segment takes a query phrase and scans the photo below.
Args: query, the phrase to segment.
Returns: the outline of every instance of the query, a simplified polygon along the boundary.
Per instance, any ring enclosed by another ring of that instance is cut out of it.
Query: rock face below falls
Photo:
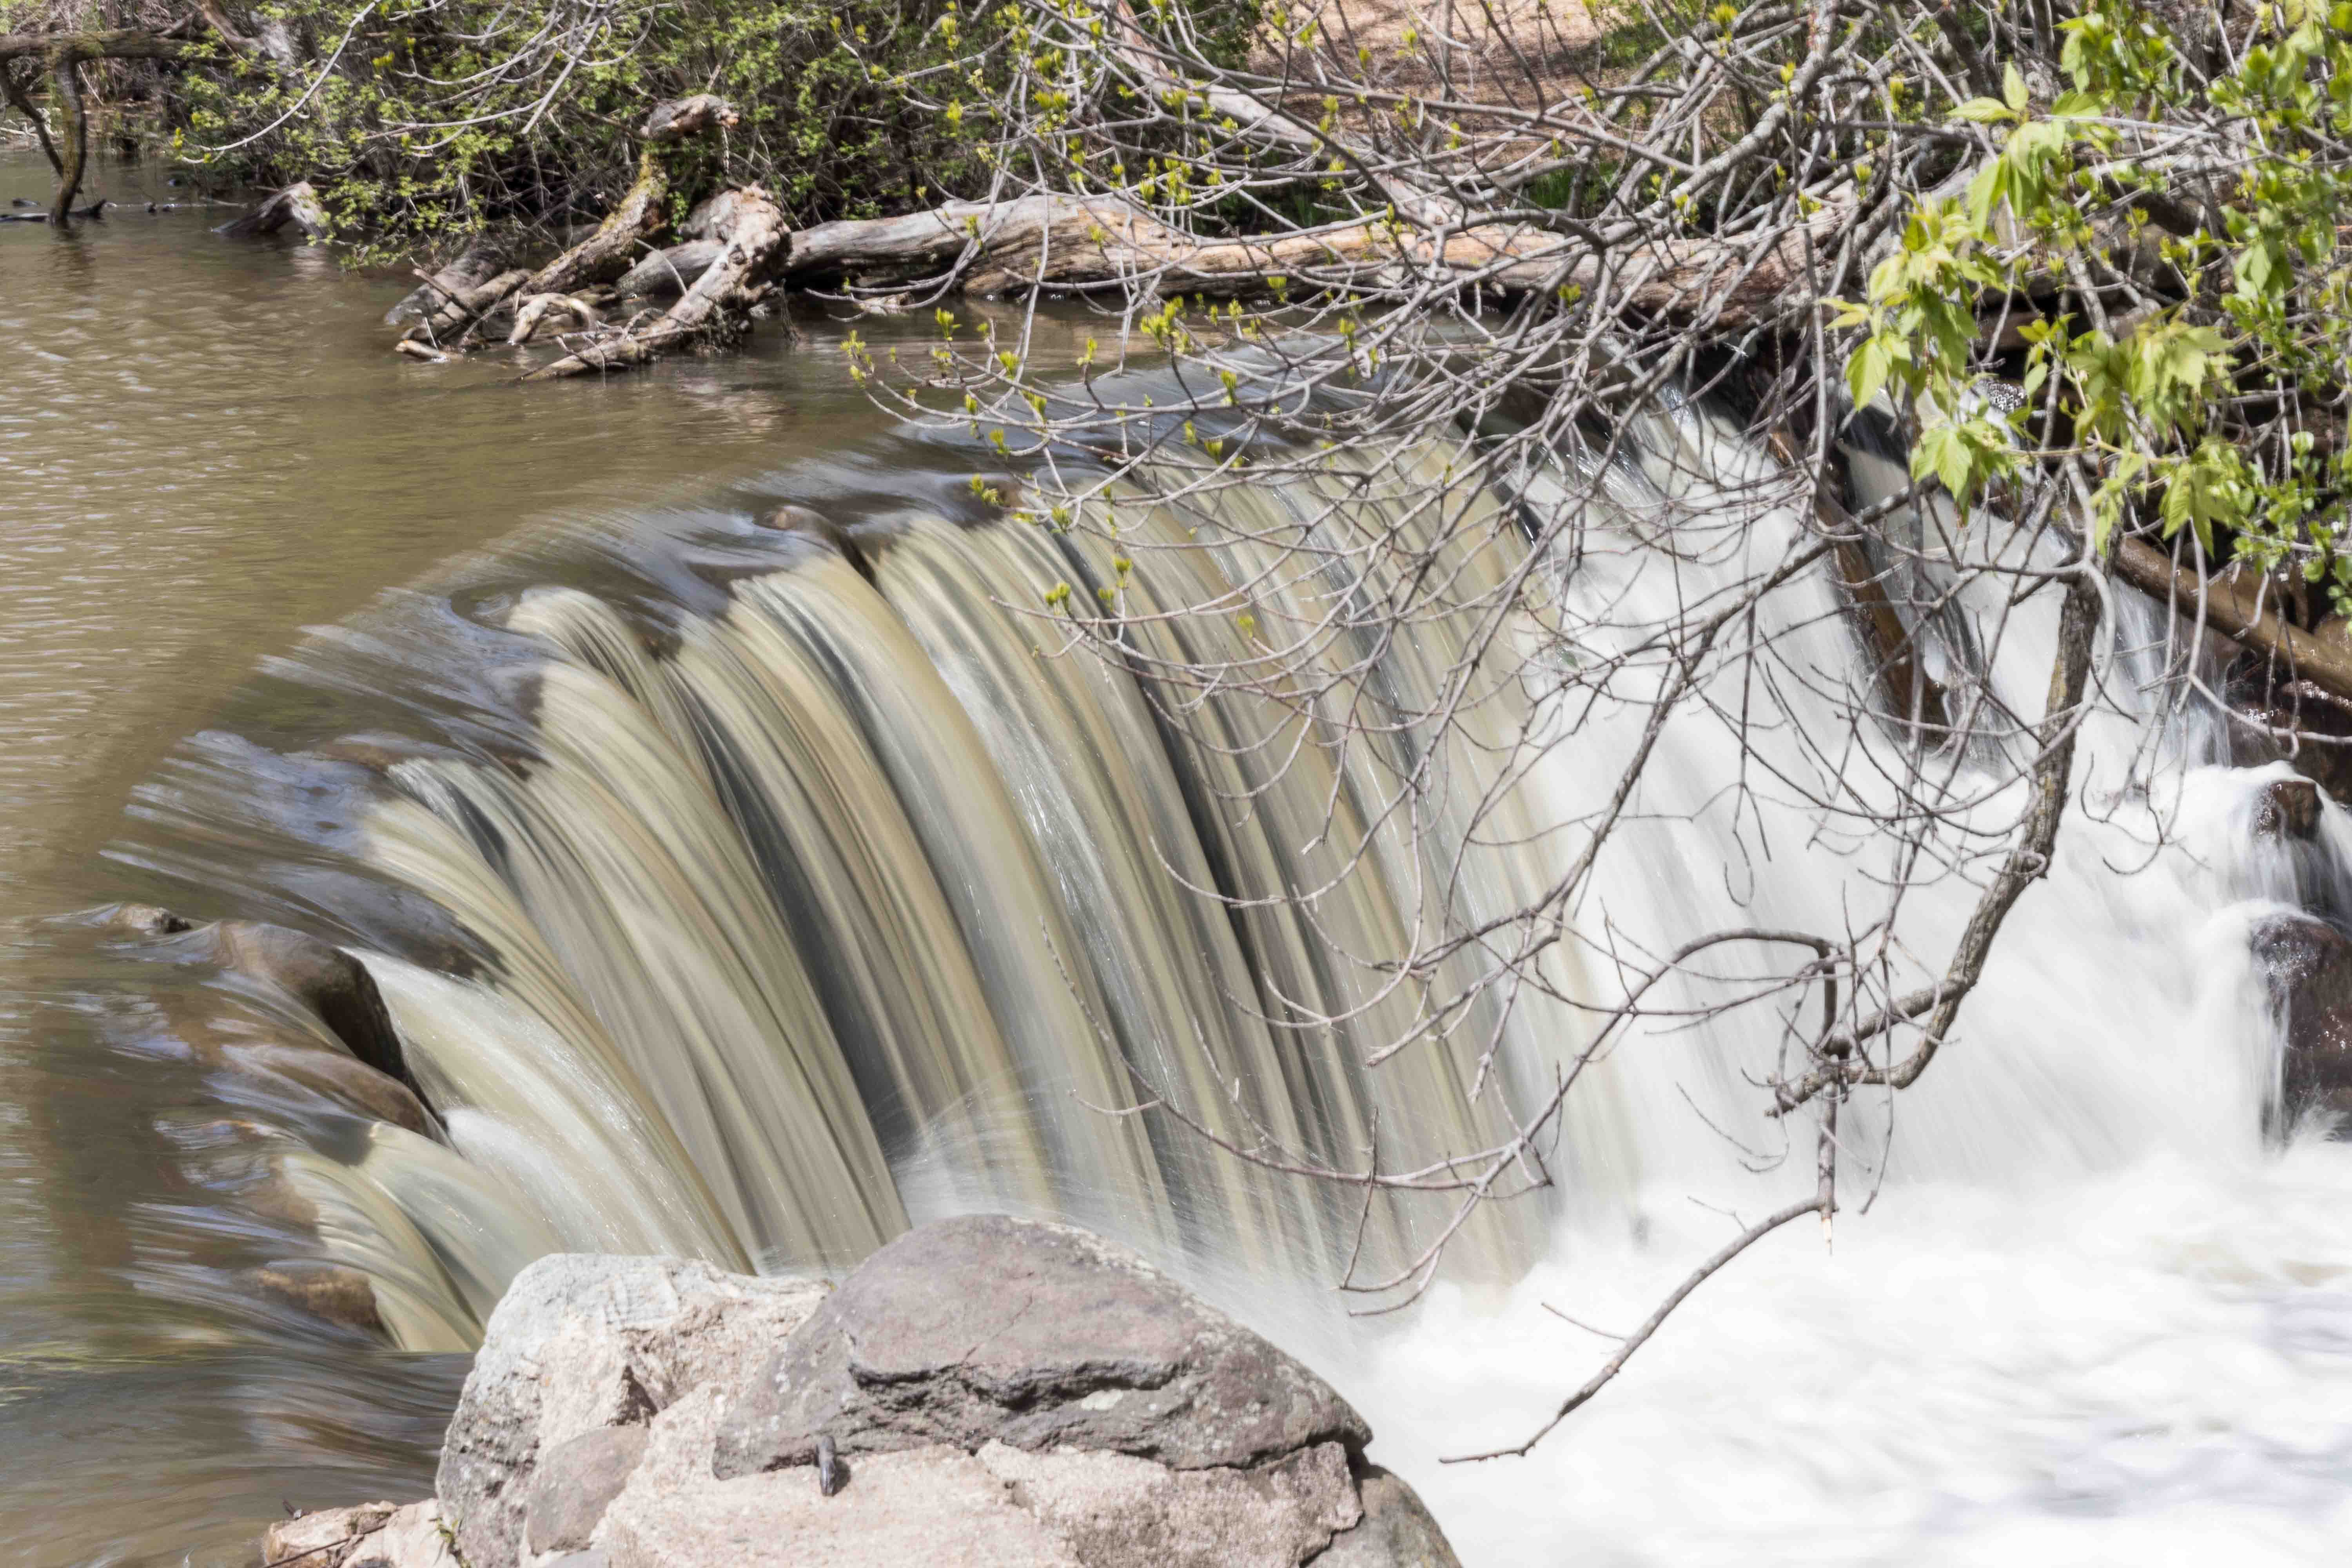
[[[544,1258],[520,1275],[498,1309],[446,1438],[436,1498],[401,1509],[379,1503],[308,1516],[272,1528],[266,1560],[318,1568],[679,1568],[713,1564],[952,1568],[1459,1568],[1412,1489],[1362,1458],[1370,1434],[1360,1416],[1313,1373],[1124,1251],[1072,1227],[975,1215],[923,1226],[879,1250],[833,1292],[808,1283],[749,1279],[673,1259],[566,1256]]]

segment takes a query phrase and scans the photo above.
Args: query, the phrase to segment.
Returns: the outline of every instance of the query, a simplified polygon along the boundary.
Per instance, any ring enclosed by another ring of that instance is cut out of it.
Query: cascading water
[[[2264,1506],[2285,1550],[2347,1531],[2317,1497],[2352,1470],[2352,1297],[2312,1285],[2352,1269],[2352,1244],[2323,1223],[2352,1169],[2333,1145],[2263,1146],[2278,1045],[2243,939],[2251,919],[2352,869],[2352,828],[2328,805],[2320,850],[2284,850],[2252,831],[2252,773],[2193,769],[2193,734],[2145,745],[2153,633],[2119,605],[2077,773],[2087,794],[2048,878],[2020,904],[1947,1059],[1912,1093],[1850,1107],[1851,1201],[1826,1258],[1819,1232],[1776,1236],[1666,1331],[1623,1381],[1529,1460],[1448,1469],[1440,1455],[1512,1440],[1610,1348],[1539,1309],[1625,1328],[1725,1227],[1706,1204],[1753,1211],[1811,1167],[1741,1146],[1780,1034],[1748,1013],[1629,1032],[1569,1100],[1557,1204],[1488,1212],[1455,1247],[1463,1270],[1395,1334],[1350,1338],[1307,1303],[1353,1243],[1356,1199],[1267,1176],[1141,1103],[1162,1096],[1218,1139],[1246,1145],[1255,1130],[1343,1163],[1370,1137],[1423,1159],[1481,1147],[1591,1037],[1579,1015],[1535,996],[1370,1069],[1365,1047],[1411,1033],[1414,1003],[1333,953],[1375,958],[1525,901],[1640,740],[1646,707],[1601,708],[1538,758],[1506,744],[1533,691],[1487,693],[1414,838],[1378,830],[1415,738],[1391,733],[1339,752],[1276,745],[1296,716],[1245,698],[1159,702],[1130,669],[1062,647],[1031,606],[1060,578],[1092,588],[1108,563],[1073,538],[918,505],[867,471],[826,503],[867,519],[855,559],[799,532],[712,518],[631,563],[474,595],[470,616],[345,632],[272,673],[319,705],[320,745],[280,752],[201,737],[144,797],[152,833],[121,854],[274,917],[334,928],[382,984],[446,1142],[383,1126],[289,1159],[330,1251],[370,1274],[387,1328],[411,1348],[462,1347],[516,1268],[551,1248],[677,1252],[772,1268],[839,1268],[916,1218],[981,1206],[1074,1215],[1169,1258],[1332,1368],[1473,1562],[1976,1561],[2014,1541],[2033,1562],[2084,1548],[2068,1521],[2131,1513],[2139,1562]],[[1867,835],[1762,792],[1735,804],[1736,741],[1704,702],[1673,721],[1548,977],[1565,994],[1610,1000],[1610,943],[1654,954],[1688,933],[1748,924],[1833,931],[1877,916],[1885,879]],[[1540,574],[1559,613],[1601,647],[1793,548],[1793,516],[1740,520],[1710,499],[1768,475],[1769,459],[1695,409],[1629,431],[1640,461],[1609,468],[1577,562]],[[1826,568],[1777,597],[1768,635],[1788,680],[1744,708],[1757,757],[1786,779],[1843,777],[1864,811],[1895,742],[1832,721],[1865,677]],[[1154,552],[1134,586],[1139,653],[1247,656],[1234,626],[1150,612],[1251,592],[1307,601],[1331,586],[1139,504]],[[1983,596],[1947,611],[1937,679],[2038,714],[2055,634],[2039,600],[1979,645],[1968,626],[2010,613]],[[1367,664],[1367,700],[1409,709],[1442,683],[1474,629],[1436,616]],[[1525,550],[1508,509],[1460,518],[1450,568],[1489,599]],[[1926,979],[1975,899],[1962,877],[1906,894],[1899,927]],[[1223,497],[1256,524],[1317,517],[1338,492],[1302,479]],[[1373,1249],[1401,1260],[1441,1212],[1391,1197],[1374,1206]],[[2239,1392],[2180,1394],[2213,1347],[2227,1346]],[[1346,501],[1378,526],[1434,526],[1377,491]],[[1475,1042],[1493,1035],[1518,1077],[1479,1073]],[[393,732],[341,739],[343,703]],[[1312,931],[1276,894],[1318,888]],[[1981,529],[1977,549],[2031,548]]]

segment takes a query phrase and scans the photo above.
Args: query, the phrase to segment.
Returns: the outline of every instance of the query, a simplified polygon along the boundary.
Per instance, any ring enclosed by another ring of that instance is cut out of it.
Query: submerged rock
[[[423,1095],[406,1064],[399,1036],[373,976],[357,958],[324,939],[286,927],[258,921],[229,920],[197,925],[171,910],[146,904],[122,902],[94,912],[100,925],[126,935],[159,940],[183,959],[207,959],[222,969],[276,990],[310,1010],[358,1061],[394,1080],[422,1102]]]
[[[353,1330],[377,1339],[388,1338],[370,1278],[362,1271],[345,1265],[305,1259],[274,1262],[244,1271],[243,1282],[257,1294],[320,1320]]]
[[[278,988],[308,1006],[360,1061],[417,1092],[390,1015],[372,975],[355,957],[320,938],[284,927],[253,921],[224,920],[208,928],[221,966]]]
[[[1319,1377],[1124,1251],[1069,1226],[971,1216],[921,1227],[879,1251],[829,1295],[814,1284],[747,1279],[676,1259],[566,1256],[542,1259],[520,1274],[494,1314],[443,1450],[436,1513],[467,1568],[1460,1568],[1436,1525],[1405,1483],[1363,1460],[1367,1426]]]

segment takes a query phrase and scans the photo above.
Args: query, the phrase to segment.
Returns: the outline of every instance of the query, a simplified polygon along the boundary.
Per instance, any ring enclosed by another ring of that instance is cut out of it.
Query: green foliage
[[[2197,85],[2169,33],[2131,0],[2094,0],[2063,26],[2067,89],[2041,107],[2012,67],[2000,94],[1962,102],[1956,117],[1996,135],[1999,148],[1959,198],[1916,206],[1894,253],[1873,271],[1864,300],[1842,306],[1835,326],[1864,329],[1846,368],[1857,405],[1885,396],[1916,420],[1914,475],[1938,480],[1964,507],[1990,486],[2068,464],[2095,479],[2088,495],[2097,548],[2126,518],[2171,535],[2190,529],[2210,554],[2225,548],[2264,569],[2290,564],[2352,609],[2352,542],[2344,530],[2352,490],[2352,441],[2339,406],[2352,331],[2352,299],[2337,247],[2352,175],[2333,152],[2352,131],[2352,6],[2290,0],[2274,7],[2231,71]],[[2265,153],[2227,161],[2228,201],[2180,233],[2150,225],[2147,205],[2166,200],[2166,171],[2127,153],[2166,143],[2163,128],[2186,122],[2221,129],[2210,140],[2171,136],[2174,147],[2230,140]],[[2025,316],[2055,288],[2077,308],[2026,328],[2025,406],[2000,415],[1972,393],[1981,358],[1979,312],[2004,301]],[[2158,300],[2115,318],[2087,306],[2092,274],[2170,280]]]
[[[979,169],[953,128],[907,108],[898,86],[907,72],[943,69],[957,54],[952,0],[859,0],[849,7],[789,0],[625,0],[589,8],[566,0],[518,9],[478,0],[269,0],[254,17],[281,23],[302,47],[290,64],[207,45],[174,84],[172,154],[253,184],[311,180],[345,239],[382,255],[446,241],[452,232],[516,223],[557,226],[595,220],[631,182],[637,148],[633,132],[658,101],[710,91],[738,105],[741,121],[720,142],[678,153],[673,198],[682,205],[726,180],[766,184],[795,222],[870,216],[977,186]]]

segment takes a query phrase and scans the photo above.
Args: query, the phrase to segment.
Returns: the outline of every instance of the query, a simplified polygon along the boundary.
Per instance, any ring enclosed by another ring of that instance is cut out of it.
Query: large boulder
[[[714,1469],[720,1479],[813,1462],[824,1437],[843,1455],[887,1452],[947,1442],[972,1453],[992,1441],[1024,1449],[1079,1448],[1132,1455],[1181,1470],[1253,1466],[1331,1441],[1360,1453],[1371,1436],[1360,1416],[1313,1373],[1123,1250],[1075,1228],[982,1215],[928,1225],[883,1247],[856,1271],[739,1397],[719,1434]]]
[[[526,1529],[536,1513],[549,1540],[581,1534],[583,1514],[596,1514],[595,1492],[609,1500],[635,1462],[631,1439],[596,1436],[607,1429],[641,1426],[710,1382],[739,1385],[815,1310],[824,1292],[815,1283],[732,1276],[706,1264],[672,1258],[558,1255],[537,1260],[517,1276],[494,1312],[446,1436],[436,1488],[443,1511],[468,1568],[512,1568],[526,1558]]]
[[[977,1215],[925,1226],[881,1249],[829,1295],[814,1285],[745,1279],[677,1260],[558,1256],[526,1268],[494,1313],[444,1448],[436,1506],[467,1568],[1458,1568],[1438,1529],[1404,1483],[1364,1461],[1370,1430],[1315,1373],[1121,1249],[1066,1226]]]

